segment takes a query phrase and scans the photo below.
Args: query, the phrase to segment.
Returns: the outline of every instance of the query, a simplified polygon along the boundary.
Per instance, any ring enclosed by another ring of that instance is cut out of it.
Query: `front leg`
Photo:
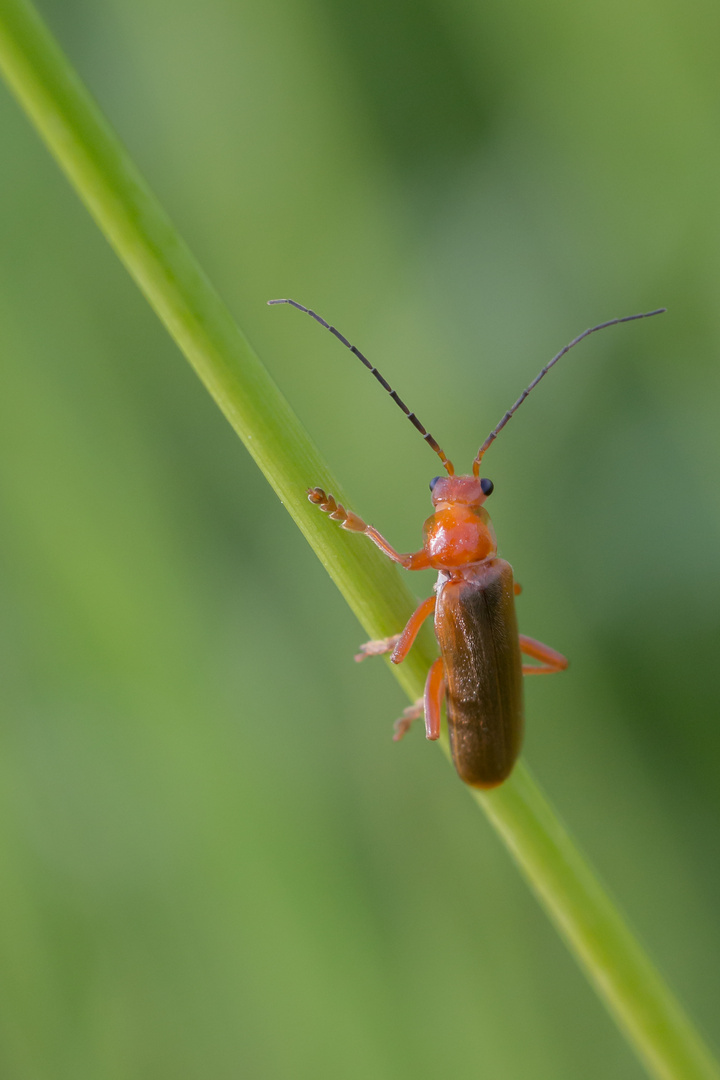
[[[331,519],[337,521],[345,530],[362,533],[370,538],[382,552],[392,560],[407,569],[427,569],[430,565],[428,557],[424,550],[415,553],[401,554],[395,551],[392,547],[375,528],[366,524],[361,518],[337,503],[333,496],[325,493],[323,489],[317,487],[308,490],[308,499],[322,511],[328,513]]]

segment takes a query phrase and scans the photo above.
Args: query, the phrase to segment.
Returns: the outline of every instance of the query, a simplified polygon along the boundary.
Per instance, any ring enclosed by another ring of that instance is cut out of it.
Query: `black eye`
[[[430,490],[432,491],[437,482],[442,478],[438,476],[436,476],[430,481],[429,486]]]
[[[487,496],[491,495],[494,489],[494,485],[492,481],[486,478],[482,478],[480,482],[483,493]]]

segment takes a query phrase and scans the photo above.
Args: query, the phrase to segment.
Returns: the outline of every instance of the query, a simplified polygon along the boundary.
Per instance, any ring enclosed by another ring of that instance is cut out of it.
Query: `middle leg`
[[[519,641],[521,652],[541,662],[535,665],[523,664],[523,674],[532,674],[553,673],[565,670],[568,666],[568,661],[566,657],[550,647],[536,640],[524,635],[519,635]]]
[[[380,655],[393,650],[392,662],[396,664],[401,663],[405,658],[410,650],[425,619],[435,610],[436,598],[434,594],[421,603],[411,617],[401,634],[382,639],[367,642],[360,646],[360,652],[355,656],[355,660],[360,662],[369,656]]]

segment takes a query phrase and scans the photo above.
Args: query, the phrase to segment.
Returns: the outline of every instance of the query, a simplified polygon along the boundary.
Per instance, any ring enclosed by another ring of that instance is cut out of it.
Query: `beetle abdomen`
[[[447,711],[451,750],[456,768],[461,778],[470,785],[487,789],[498,785],[509,775],[521,748],[523,729],[522,667],[514,602],[512,567],[498,558],[485,560],[469,575],[458,580],[448,580],[439,588],[435,618],[435,628],[444,662],[447,688]]]

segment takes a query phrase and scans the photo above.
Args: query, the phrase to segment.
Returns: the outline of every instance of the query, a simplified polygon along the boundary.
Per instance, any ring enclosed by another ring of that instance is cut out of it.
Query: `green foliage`
[[[654,954],[707,1025],[717,996],[714,838],[717,826],[717,690],[711,670],[717,633],[715,334],[712,320],[715,164],[706,135],[716,120],[711,14],[635,5],[599,12],[556,5],[419,7],[411,36],[403,6],[342,11],[339,6],[208,4],[133,4],[47,8],[52,25],[237,313],[364,512],[404,548],[416,544],[434,460],[360,370],[310,326],[262,303],[282,293],[314,304],[371,353],[455,458],[466,459],[542,361],[591,321],[665,302],[672,311],[660,327],[619,330],[556,372],[492,451],[493,511],[502,546],[523,581],[522,627],[572,655],[571,674],[530,688],[528,756],[625,903]],[[404,703],[383,669],[347,665],[358,631],[296,535],[47,160],[12,103],[3,97],[3,286],[0,308],[4,359],[0,459],[4,681],[2,882],[0,886],[4,1074],[13,1077],[73,1076],[637,1076],[639,1071],[601,1016],[451,775],[418,737],[397,749],[387,742],[388,723]],[[458,112],[459,88],[474,84],[476,102]],[[388,38],[403,56],[397,71],[386,61]]]

